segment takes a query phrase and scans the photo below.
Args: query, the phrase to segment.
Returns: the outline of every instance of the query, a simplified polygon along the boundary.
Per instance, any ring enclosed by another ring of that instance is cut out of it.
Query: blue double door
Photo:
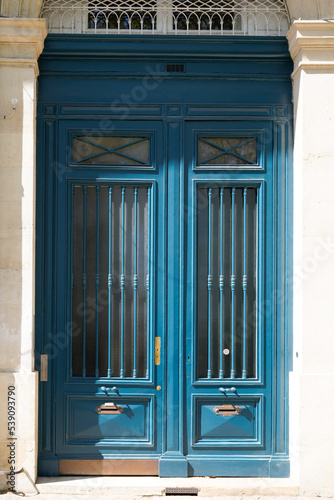
[[[274,161],[273,122],[269,119],[220,119],[213,117],[214,109],[205,108],[205,118],[186,118],[182,106],[169,106],[163,119],[142,115],[138,120],[117,116],[101,129],[101,121],[69,119],[59,122],[59,164],[65,166],[57,178],[56,201],[56,331],[65,332],[68,341],[55,361],[56,452],[60,474],[134,474],[169,476],[259,476],[280,475],[280,457],[275,456],[273,421],[273,371],[275,288],[275,257],[277,249],[276,217],[279,189]]]

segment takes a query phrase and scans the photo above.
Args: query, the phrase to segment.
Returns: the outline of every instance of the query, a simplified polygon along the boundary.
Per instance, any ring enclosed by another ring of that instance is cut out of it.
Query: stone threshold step
[[[98,494],[78,494],[74,495],[62,494],[26,494],[24,498],[36,497],[36,500],[97,500],[101,499],[112,500],[160,500],[169,498],[171,500],[194,500],[195,496],[179,495],[175,495],[166,497],[164,496],[155,496],[145,495],[141,496],[135,495],[120,495],[116,494],[108,495],[104,493]],[[201,496],[197,496],[203,500],[314,500],[314,497],[286,496],[263,496],[259,495],[251,496],[245,495],[223,496]],[[15,500],[13,499],[19,496],[12,493],[2,494],[0,492],[0,499],[9,500]],[[317,500],[330,500],[329,498],[321,497],[317,497]]]
[[[102,476],[98,477],[90,476],[63,476],[52,478],[39,478],[36,485],[40,494],[77,495],[107,495],[128,498],[160,497],[165,495],[166,488],[198,488],[198,497],[223,497],[232,496],[232,498],[246,496],[251,497],[257,495],[268,497],[290,496],[295,498],[299,492],[298,488],[292,483],[291,479],[255,478],[210,478],[206,477],[184,478],[132,477]],[[174,494],[171,498],[175,498]]]

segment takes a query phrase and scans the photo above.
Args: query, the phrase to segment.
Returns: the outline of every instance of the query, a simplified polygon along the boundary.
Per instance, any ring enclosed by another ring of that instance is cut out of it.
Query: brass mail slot
[[[241,413],[241,409],[240,407],[229,404],[225,404],[227,405],[218,406],[214,408],[214,412],[218,415],[226,416],[227,417],[235,415],[239,415]]]
[[[119,406],[112,402],[109,403],[109,402],[97,407],[96,409],[97,413],[105,415],[111,415],[120,414],[123,412],[123,408],[120,406]]]

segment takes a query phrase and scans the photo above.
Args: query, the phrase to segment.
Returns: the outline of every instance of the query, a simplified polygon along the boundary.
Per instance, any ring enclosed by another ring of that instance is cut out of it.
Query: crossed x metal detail
[[[106,147],[88,140],[81,137],[74,137],[78,140],[96,147],[102,149],[103,151],[99,153],[95,154],[79,160],[75,162],[77,164],[102,156],[108,153],[113,153],[125,158],[130,159],[128,160],[134,161],[143,165],[149,164],[145,162],[123,153],[118,150],[140,143],[148,139],[148,137],[144,137],[132,142],[125,144],[119,146],[115,148],[108,148]]]
[[[236,153],[235,150],[255,140],[254,136],[248,140],[241,143],[231,148],[223,148],[223,147],[213,143],[210,141],[206,139],[201,137],[200,140],[221,151],[220,153],[202,162],[201,161],[201,165],[207,164],[207,163],[212,161],[224,155],[233,155],[233,156],[246,162],[250,164],[254,165],[257,164],[244,157]]]

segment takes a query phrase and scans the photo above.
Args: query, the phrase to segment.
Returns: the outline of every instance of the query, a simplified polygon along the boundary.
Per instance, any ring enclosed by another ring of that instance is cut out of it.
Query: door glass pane
[[[147,376],[147,342],[149,326],[147,319],[149,288],[148,263],[149,235],[148,212],[149,199],[148,194],[150,188],[133,186],[79,186],[73,187],[73,239],[72,262],[72,365],[73,377],[121,377],[142,378]]]
[[[198,142],[198,164],[200,167],[217,166],[226,166],[224,165],[237,166],[244,165],[248,166],[257,164],[257,138],[225,137],[201,137]]]
[[[197,316],[198,348],[198,377],[203,378],[256,378],[257,273],[257,189],[247,187],[229,187],[215,188],[199,188],[197,194],[197,301],[199,305]]]
[[[91,165],[126,166],[148,166],[150,163],[150,157],[149,138],[145,137],[116,137],[102,136],[98,137],[82,136],[78,136],[73,138],[73,163],[83,165],[87,164]]]
[[[88,15],[88,28],[99,30],[103,29],[116,30],[124,30],[128,31],[134,30],[144,31],[156,29],[156,6],[154,0],[149,4],[144,0],[133,2],[128,2],[116,4],[112,2],[104,0],[91,0],[88,5],[89,12]]]

